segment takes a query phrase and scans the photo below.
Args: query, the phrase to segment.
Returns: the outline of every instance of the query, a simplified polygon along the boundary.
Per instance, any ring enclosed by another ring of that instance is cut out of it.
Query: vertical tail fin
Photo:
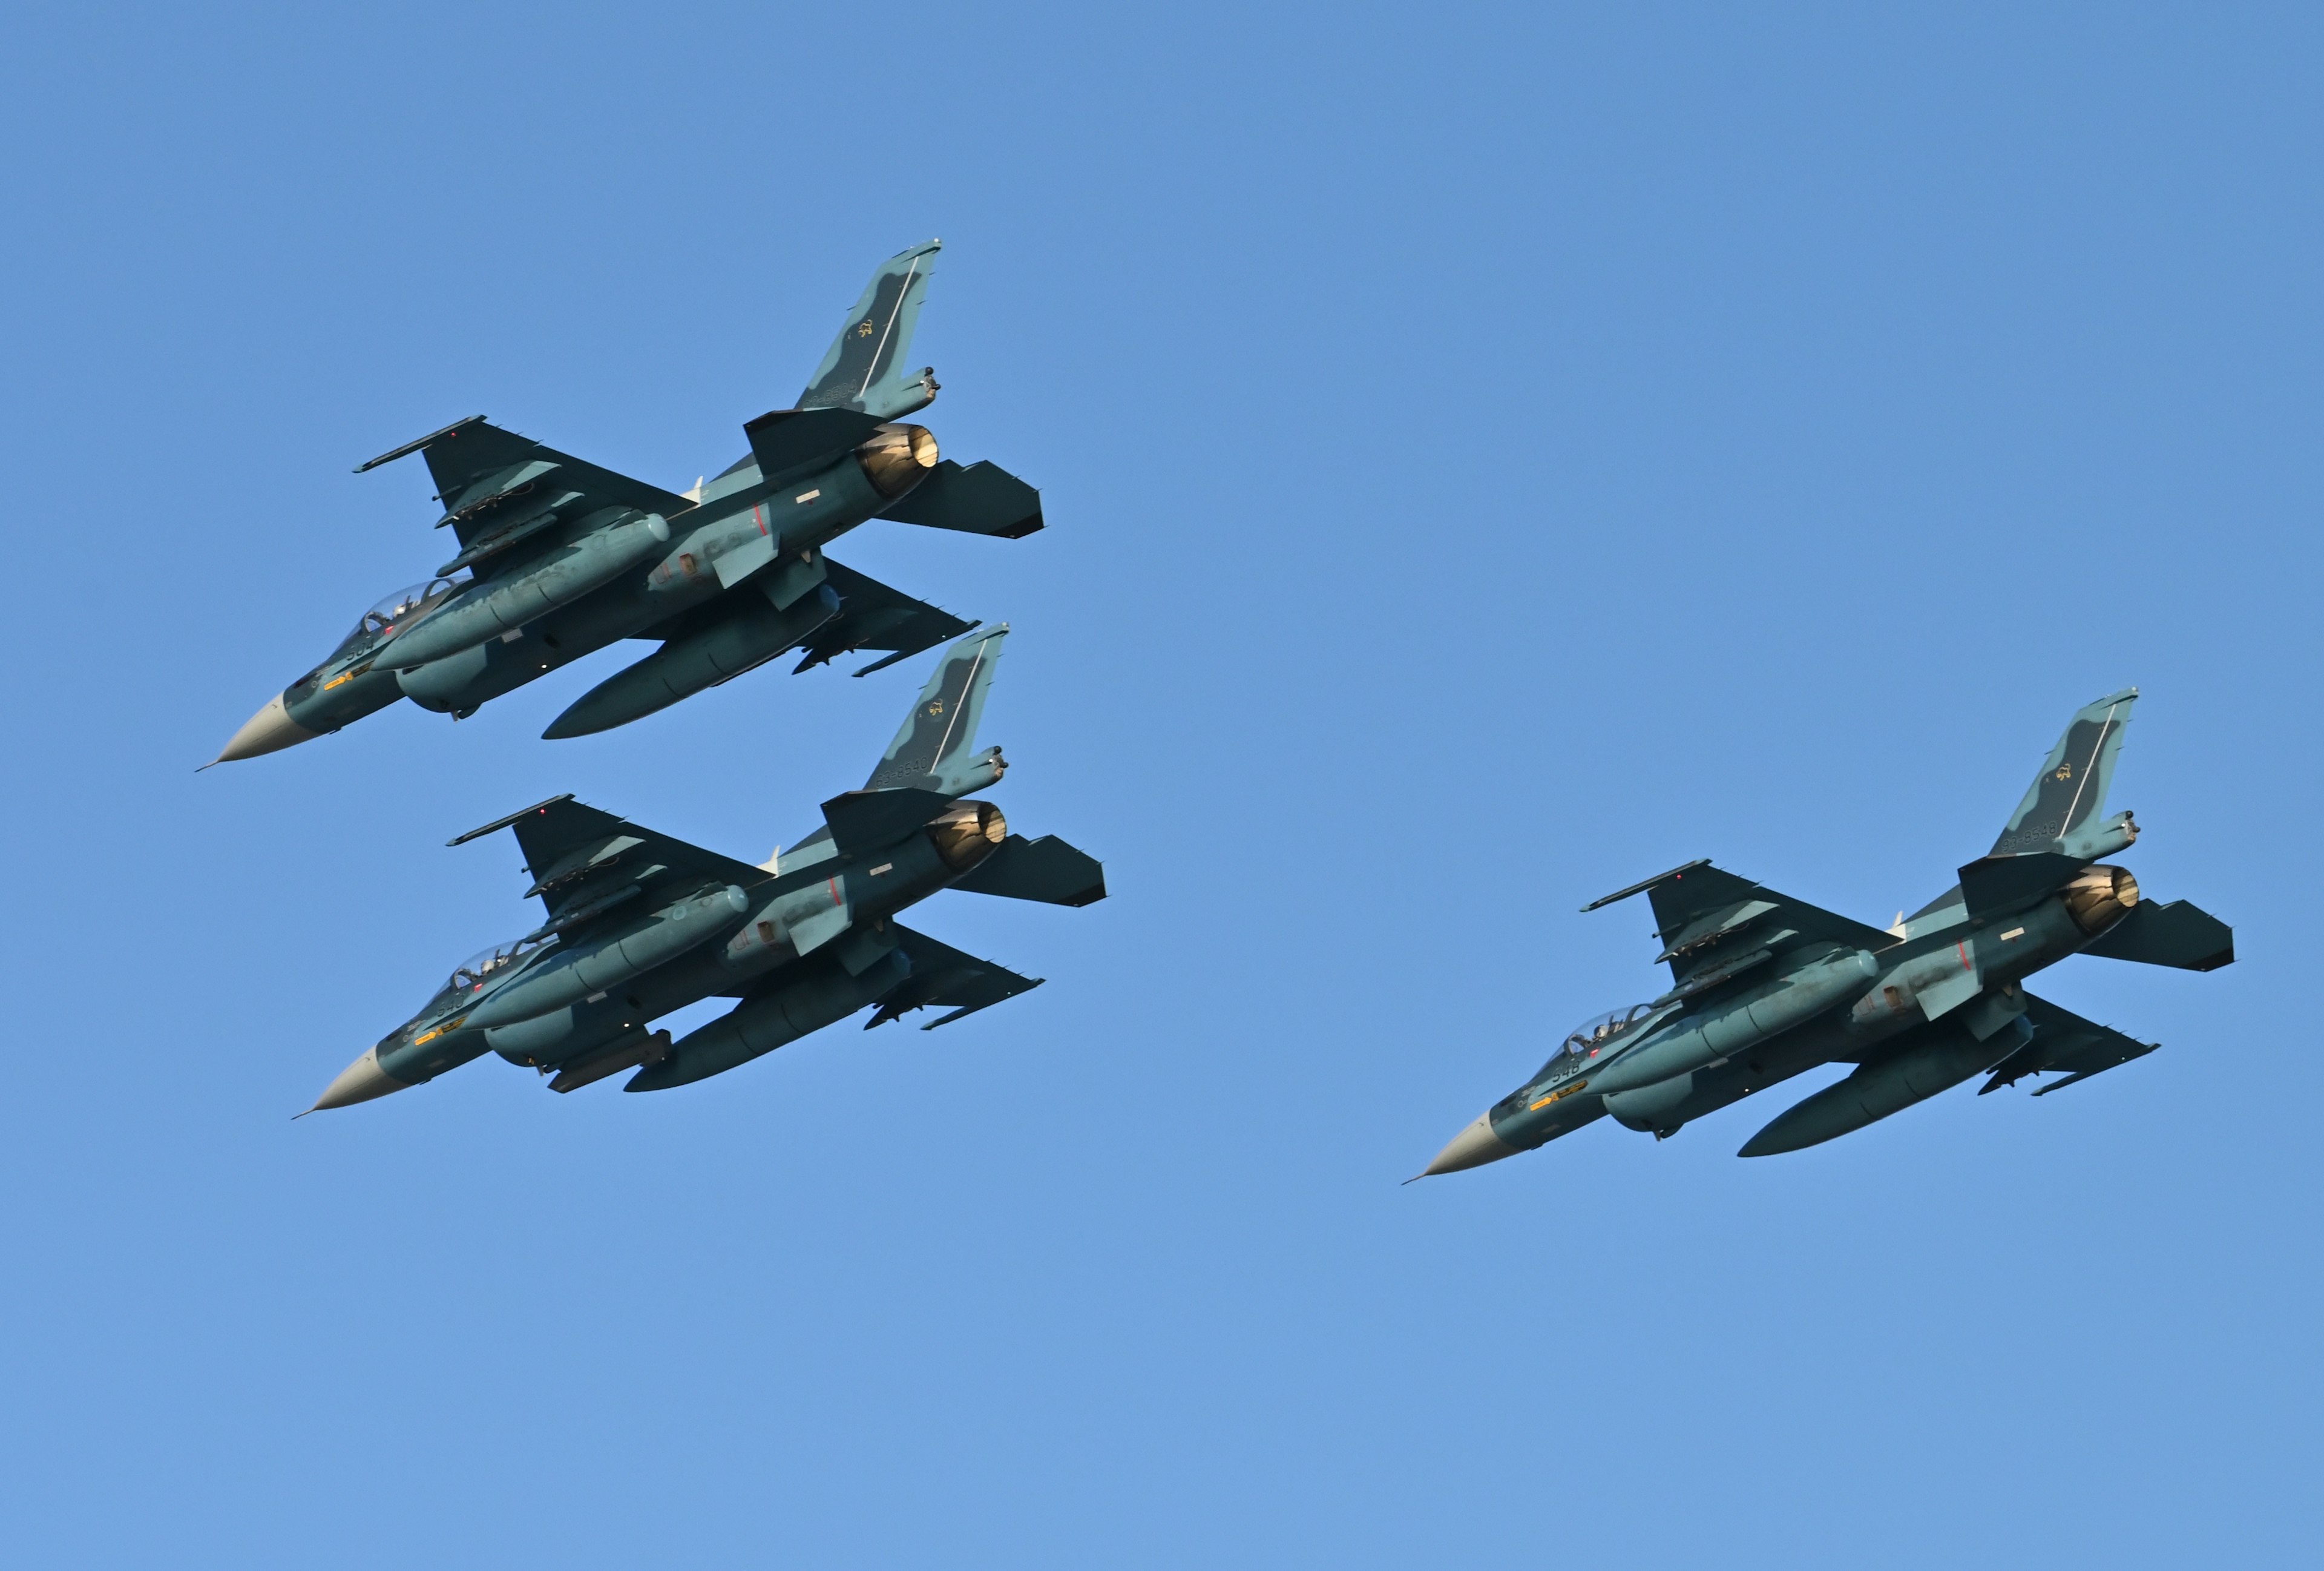
[[[1987,855],[2061,851],[2068,855],[2105,855],[2106,851],[2081,852],[2078,842],[2093,837],[2103,827],[2096,822],[2105,801],[2137,689],[2128,688],[2087,706],[2077,712]],[[2091,835],[2077,835],[2088,825]]]
[[[863,789],[871,790],[915,787],[957,797],[996,782],[1007,767],[997,746],[973,755],[970,753],[1008,626],[1004,624],[964,637],[947,651]]]
[[[899,370],[908,348],[940,241],[932,240],[899,254],[878,268],[797,402],[798,409],[840,408],[858,411],[882,420],[895,419],[928,404],[937,389],[930,369],[905,377]]]

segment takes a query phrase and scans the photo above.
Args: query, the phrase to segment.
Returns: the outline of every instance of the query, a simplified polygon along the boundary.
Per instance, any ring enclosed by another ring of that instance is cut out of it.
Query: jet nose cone
[[[256,713],[232,737],[213,763],[243,760],[278,751],[314,738],[318,734],[299,726],[289,718],[283,695],[278,694]]]
[[[381,1097],[409,1087],[406,1084],[392,1077],[378,1066],[376,1046],[350,1064],[327,1088],[309,1112],[344,1107]]]
[[[1502,1142],[1492,1131],[1489,1114],[1481,1114],[1444,1146],[1418,1177],[1434,1176],[1474,1168],[1517,1154],[1515,1149]]]

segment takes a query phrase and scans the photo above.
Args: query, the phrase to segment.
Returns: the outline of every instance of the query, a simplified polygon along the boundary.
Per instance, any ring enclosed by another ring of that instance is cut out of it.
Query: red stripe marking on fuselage
[[[833,902],[835,906],[842,903],[841,895],[837,889],[835,877],[827,880],[827,886],[831,893]]]
[[[1965,941],[1957,943],[1957,949],[1964,970],[1972,970],[1973,968],[1965,950]]]
[[[762,515],[762,504],[753,506],[753,517],[760,532],[764,537],[768,532]]]

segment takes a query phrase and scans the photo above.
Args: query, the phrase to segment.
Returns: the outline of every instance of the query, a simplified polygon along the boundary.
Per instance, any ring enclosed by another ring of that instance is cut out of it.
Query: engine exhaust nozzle
[[[894,501],[911,490],[935,470],[940,457],[937,441],[927,428],[909,424],[892,424],[881,427],[855,450],[857,462],[881,499]]]
[[[956,804],[927,825],[928,833],[944,864],[954,873],[966,873],[984,860],[1008,836],[1008,825],[1000,809],[991,802],[969,801]]]
[[[2101,865],[2087,868],[2068,884],[2062,894],[2070,915],[2083,933],[2095,937],[2115,925],[2137,904],[2141,895],[2135,880],[2128,870],[2120,866]]]

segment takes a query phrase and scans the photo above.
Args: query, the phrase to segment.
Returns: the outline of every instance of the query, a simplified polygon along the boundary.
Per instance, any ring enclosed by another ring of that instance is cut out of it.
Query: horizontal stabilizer
[[[974,892],[1075,907],[1093,903],[1106,897],[1103,864],[1054,835],[1029,841],[1012,834],[986,860],[952,887]]]
[[[823,803],[823,812],[836,847],[844,854],[892,843],[936,818],[952,805],[952,798],[937,792],[911,788],[850,791]]]
[[[2082,952],[2121,960],[2199,971],[2210,971],[2234,963],[2233,929],[2190,902],[2181,901],[2159,905],[2144,901]]]
[[[822,466],[860,445],[881,423],[877,418],[856,411],[835,408],[776,410],[746,423],[744,430],[764,482],[771,484],[788,476]]]
[[[1009,539],[1021,538],[1044,527],[1038,490],[987,460],[966,467],[944,459],[935,472],[878,516],[897,522]]]

